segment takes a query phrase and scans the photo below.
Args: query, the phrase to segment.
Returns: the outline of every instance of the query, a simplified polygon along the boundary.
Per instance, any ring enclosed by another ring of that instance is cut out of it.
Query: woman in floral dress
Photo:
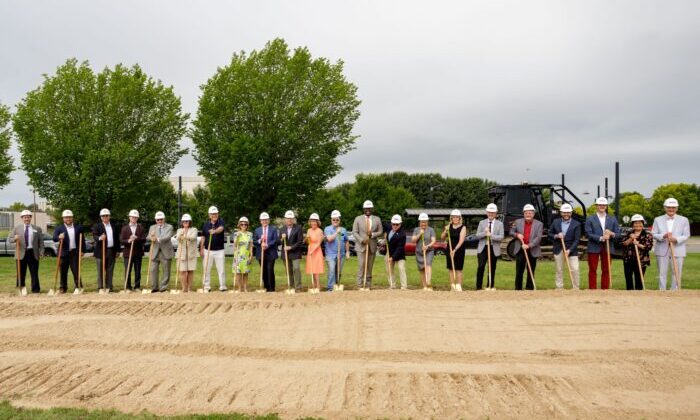
[[[238,224],[238,230],[234,235],[234,247],[233,270],[238,291],[247,292],[248,275],[250,271],[252,255],[253,239],[252,233],[248,231],[249,221],[246,217],[240,217]]]

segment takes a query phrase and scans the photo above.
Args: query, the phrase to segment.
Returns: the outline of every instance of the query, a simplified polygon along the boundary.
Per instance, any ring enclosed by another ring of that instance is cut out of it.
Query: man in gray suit
[[[487,238],[490,238],[492,248],[491,252],[490,267],[490,274],[491,284],[487,287],[495,288],[494,284],[497,260],[501,253],[501,242],[504,238],[504,227],[502,221],[495,219],[498,211],[496,204],[492,203],[486,206],[487,218],[480,221],[477,229],[476,236],[479,240],[477,251],[478,264],[476,278],[476,290],[481,290],[482,286],[484,271],[489,262],[487,243]]]
[[[171,240],[174,233],[172,225],[165,223],[165,216],[163,212],[159,211],[155,216],[156,224],[150,227],[148,235],[151,241],[151,247],[153,247],[150,254],[152,259],[150,273],[149,275],[152,282],[152,292],[166,292],[168,288],[172,258],[174,257],[174,249]],[[161,264],[163,264],[162,277],[159,282],[158,272]]]
[[[690,230],[688,218],[677,214],[678,202],[675,198],[667,198],[664,203],[664,209],[666,214],[655,218],[652,230],[652,234],[656,242],[654,250],[657,259],[659,278],[659,290],[666,290],[666,281],[669,264],[672,260],[671,245],[672,243],[674,252],[678,274],[678,278],[676,278],[675,269],[671,270],[672,279],[671,290],[678,290],[681,284],[683,262],[686,255],[686,242],[690,236]]]
[[[29,268],[31,279],[31,285],[32,293],[40,293],[40,286],[38,274],[39,266],[39,260],[44,251],[43,234],[41,228],[31,224],[32,214],[29,210],[23,210],[20,215],[23,223],[15,226],[13,230],[8,237],[8,243],[13,247],[17,242],[19,245],[19,253],[14,257],[20,261],[20,278],[17,280],[21,289],[21,295],[27,295],[25,279],[27,268]]]
[[[516,267],[515,290],[522,290],[523,273],[527,268],[527,264],[525,252],[528,254],[533,276],[535,272],[537,259],[541,254],[540,244],[543,231],[543,224],[538,220],[534,219],[535,209],[531,204],[526,204],[523,209],[523,213],[524,217],[516,220],[510,230],[510,235],[516,239],[514,250],[516,258]],[[527,275],[526,289],[531,291],[534,287],[533,282],[529,272]]]
[[[368,200],[363,203],[363,210],[364,214],[356,217],[353,224],[353,236],[355,240],[355,250],[357,254],[359,267],[357,278],[357,284],[358,288],[366,287],[367,289],[371,288],[373,262],[377,251],[377,241],[383,234],[383,229],[380,218],[372,215],[373,207],[373,203]],[[367,260],[367,271],[365,274],[365,260]],[[366,285],[362,286],[366,275]]]

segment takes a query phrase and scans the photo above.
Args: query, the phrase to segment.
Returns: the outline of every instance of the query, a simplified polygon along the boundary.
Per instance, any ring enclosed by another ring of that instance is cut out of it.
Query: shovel
[[[669,241],[673,265],[674,275],[678,286],[678,290],[681,290],[681,280],[675,254],[675,247],[673,243]]]
[[[19,241],[16,241],[16,246],[15,255],[16,261],[17,281],[18,295],[21,296],[27,296],[27,292],[26,287],[21,287],[20,289],[20,261],[19,257],[20,251],[20,246]]]
[[[523,252],[525,256],[527,268],[528,268],[528,272],[532,280],[533,286],[533,290],[537,290],[535,280],[534,273],[533,273],[528,253],[526,249],[522,249]],[[524,246],[524,241],[521,240],[521,241]]]
[[[100,288],[98,293],[101,294],[108,294],[109,290],[106,286],[106,267],[105,263],[106,251],[106,239],[102,241],[101,267],[102,273],[102,286],[105,288]]]
[[[605,241],[606,243],[607,260],[609,276],[609,288],[612,289],[613,287],[612,268],[611,264],[610,245],[610,241],[609,239]]]
[[[368,269],[368,264],[370,248],[369,241],[368,242],[365,249],[365,251],[364,272],[363,273],[363,282],[362,287],[358,290],[363,291],[369,291],[369,290],[366,286],[367,275]]]
[[[431,291],[433,290],[429,283],[428,284],[427,263],[426,251],[425,240],[425,236],[426,235],[422,234],[422,251],[424,263],[424,271],[423,286],[423,290],[427,291]]]
[[[178,289],[178,283],[180,275],[180,270],[182,247],[181,244],[178,248],[176,267],[176,277],[175,288],[170,290],[170,294],[180,294],[181,292],[182,291]]]
[[[562,247],[562,251],[564,254],[563,256],[566,261],[566,263],[569,275],[570,281],[572,285],[572,289],[574,289],[573,280],[573,276],[571,267],[568,256],[566,252],[566,248],[565,243],[563,237],[560,237],[560,239]]]
[[[295,288],[292,288],[291,285],[288,261],[289,263],[288,256],[288,252],[286,248],[287,246],[286,240],[286,236],[284,237],[283,238],[283,245],[285,261],[285,268],[288,286],[289,287],[285,290],[285,294],[292,295],[294,295],[296,292]]]
[[[337,252],[338,254],[337,259],[337,263],[336,272],[337,270],[336,278],[336,282],[334,285],[333,290],[336,291],[342,291],[344,290],[344,286],[342,285],[340,281],[341,275],[341,242],[340,237],[338,237],[338,241]]]
[[[495,289],[494,285],[494,281],[492,277],[492,271],[491,267],[492,267],[491,257],[492,247],[491,243],[490,236],[487,236],[487,246],[488,278],[488,284],[486,290],[489,290],[494,291]]]
[[[59,248],[57,256],[57,263],[55,271],[54,282],[53,288],[48,291],[48,296],[53,296],[57,295],[56,288],[61,262],[61,258],[63,242],[63,239],[61,239],[59,244]]]
[[[82,247],[83,237],[82,232],[79,236],[78,255],[78,287],[74,290],[73,294],[75,295],[82,294],[83,292],[83,286],[81,274],[82,264]]]
[[[637,244],[633,243],[633,244],[635,251],[636,259],[640,277],[641,282],[642,286],[642,290],[646,290],[645,289],[644,275],[642,267],[641,260]],[[636,285],[633,281],[633,285],[636,290]]]
[[[210,249],[212,240],[212,234],[210,229],[209,238],[207,249],[207,252],[204,258],[203,264],[202,285],[203,287],[205,283],[205,280],[208,268],[209,258]],[[197,288],[197,293],[209,293],[209,290],[205,290],[204,288],[199,288],[198,290]]]
[[[130,247],[130,253],[128,261],[127,269],[125,271],[124,283],[123,290],[119,292],[123,294],[126,293],[130,293],[130,290],[127,289],[127,280],[131,271],[131,266],[133,254],[133,250],[135,242],[135,240],[132,240]]]
[[[152,292],[150,284],[150,276],[152,257],[153,244],[150,245],[148,256],[147,276],[146,283],[146,288],[142,289],[141,293],[144,294],[151,294]]]
[[[448,224],[448,228],[447,235],[449,248],[451,265],[452,269],[451,272],[452,276],[450,280],[451,286],[451,291],[460,291],[457,289],[456,278],[456,273],[454,261],[453,248],[451,237],[449,230],[449,226]]]
[[[266,249],[264,249],[262,245],[267,243],[266,242],[266,238],[262,238],[261,243],[261,248],[260,246],[261,251],[260,270],[260,284],[259,289],[256,290],[257,293],[264,293],[267,291],[264,287],[263,279],[264,267],[264,257]]]

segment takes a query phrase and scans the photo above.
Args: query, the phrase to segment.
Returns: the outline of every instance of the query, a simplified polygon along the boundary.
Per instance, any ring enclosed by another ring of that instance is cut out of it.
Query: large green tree
[[[43,83],[30,93],[18,104],[13,123],[22,157],[21,161],[32,186],[56,208],[71,208],[81,222],[97,221],[100,208],[109,207],[116,218],[125,219],[129,209],[135,208],[145,212],[151,218],[154,210],[164,208],[163,200],[172,200],[172,189],[165,180],[185,150],[180,148],[179,141],[185,133],[188,115],[182,112],[180,99],[174,93],[172,88],[152,79],[137,65],[130,68],[120,65],[94,73],[87,62],[80,63],[71,58],[52,75],[45,75]]]
[[[11,134],[11,130],[9,126],[11,115],[8,108],[0,103],[0,188],[6,186],[11,181],[10,174],[14,169],[13,161],[9,153]]]
[[[664,214],[663,203],[667,198],[672,197],[677,199],[679,203],[679,213],[685,216],[692,222],[700,222],[700,187],[695,184],[678,183],[674,184],[668,184],[657,187],[648,203],[649,213],[655,217]]]
[[[283,39],[274,39],[258,51],[235,53],[227,66],[220,68],[203,86],[192,136],[196,149],[195,158],[224,217],[250,215],[264,209],[276,214],[288,207],[304,207],[341,168],[336,158],[351,150],[356,138],[352,133],[354,122],[359,118],[357,88],[344,77],[342,60],[332,63],[324,58],[313,58],[307,48],[298,48],[291,52]]]
[[[620,223],[625,215],[630,217],[636,214],[641,214],[649,224],[653,220],[652,215],[648,210],[647,200],[641,193],[635,192],[626,192],[620,194]]]

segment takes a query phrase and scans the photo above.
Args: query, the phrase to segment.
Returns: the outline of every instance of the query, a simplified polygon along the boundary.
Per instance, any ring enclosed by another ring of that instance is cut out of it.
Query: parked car
[[[57,256],[57,244],[53,242],[53,237],[47,234],[43,234],[44,248],[44,256]],[[3,238],[0,238],[0,255],[13,256],[14,258],[15,252],[15,244],[10,244],[7,237]]]

